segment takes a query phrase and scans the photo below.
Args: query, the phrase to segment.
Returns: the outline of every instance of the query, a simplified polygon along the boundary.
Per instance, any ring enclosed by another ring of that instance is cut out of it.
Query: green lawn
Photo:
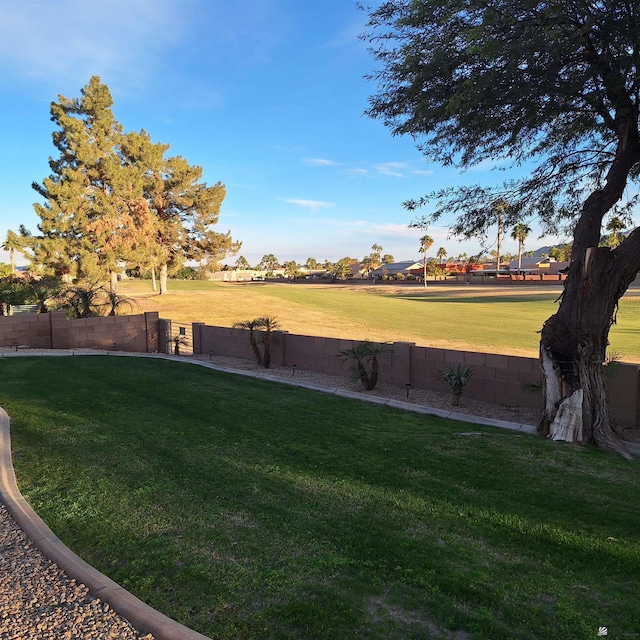
[[[145,282],[127,283],[122,290],[137,297],[144,311],[159,310],[162,316],[181,322],[201,321],[219,326],[231,326],[235,321],[270,315],[278,319],[282,328],[292,333],[352,339],[370,339],[382,341],[412,341],[422,346],[537,356],[540,331],[545,320],[556,311],[560,287],[546,288],[542,293],[538,288],[473,286],[442,287],[434,286],[429,288],[384,286],[379,287],[290,284],[221,284],[197,282],[170,282],[170,293],[165,296],[149,296],[151,286]],[[611,350],[627,361],[640,362],[640,289],[630,289],[621,302],[616,323],[610,333]]]
[[[0,359],[0,403],[11,414],[14,457],[19,486],[28,501],[63,540],[90,563],[163,612],[215,639],[347,639],[396,640],[449,637],[438,633],[465,631],[464,638],[518,640],[595,638],[599,626],[606,626],[615,640],[638,638],[640,554],[640,467],[594,449],[555,444],[530,436],[412,414],[169,361],[100,356]]]

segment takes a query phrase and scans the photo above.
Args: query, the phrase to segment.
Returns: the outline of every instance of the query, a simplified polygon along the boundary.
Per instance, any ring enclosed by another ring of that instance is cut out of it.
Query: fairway
[[[134,298],[141,311],[159,311],[161,316],[179,322],[198,321],[220,326],[230,326],[237,321],[268,315],[277,317],[282,329],[296,334],[382,341],[409,341],[424,346],[537,357],[540,331],[545,320],[556,311],[561,287],[465,285],[424,287],[383,285],[379,286],[288,283],[218,283],[195,281],[174,281],[169,283],[169,294],[162,296],[153,293],[149,281],[122,282],[121,292]],[[616,322],[610,333],[611,351],[625,361],[640,362],[640,288],[631,288],[622,299]]]

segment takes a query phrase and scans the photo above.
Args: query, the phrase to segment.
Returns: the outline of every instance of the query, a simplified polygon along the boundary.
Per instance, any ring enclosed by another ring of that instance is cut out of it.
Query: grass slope
[[[640,468],[596,450],[555,444],[534,437],[416,415],[168,361],[101,356],[80,358],[25,358],[0,360],[0,402],[11,415],[15,466],[22,493],[56,533],[81,556],[153,606],[215,639],[359,638],[393,640],[446,637],[460,629],[464,638],[490,639],[593,638],[601,625],[616,639],[636,638],[640,609],[637,588],[640,571]]]
[[[313,285],[295,284],[219,284],[207,282],[170,282],[170,294],[163,296],[153,295],[147,282],[131,282],[122,287],[123,292],[135,297],[143,311],[160,311],[161,316],[182,322],[201,321],[214,325],[231,326],[235,321],[270,315],[277,317],[282,328],[296,334],[387,341],[413,341],[419,345],[520,355],[537,356],[540,330],[545,320],[556,311],[559,288],[540,290],[520,287],[432,287],[426,291],[421,287]],[[610,335],[611,349],[627,361],[640,362],[640,289],[631,289],[624,298]]]

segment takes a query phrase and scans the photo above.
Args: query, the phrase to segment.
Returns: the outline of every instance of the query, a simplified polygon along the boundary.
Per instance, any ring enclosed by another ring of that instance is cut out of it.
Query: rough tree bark
[[[617,436],[608,405],[603,365],[605,361],[610,327],[614,323],[619,300],[640,270],[640,228],[636,228],[615,250],[598,246],[603,217],[622,197],[629,173],[640,158],[640,145],[636,128],[629,128],[629,136],[621,136],[616,155],[603,188],[592,193],[585,202],[575,231],[571,263],[558,311],[544,325],[541,336],[540,357],[543,376],[544,408],[539,428],[541,433],[557,440],[591,443],[629,458],[629,454]]]

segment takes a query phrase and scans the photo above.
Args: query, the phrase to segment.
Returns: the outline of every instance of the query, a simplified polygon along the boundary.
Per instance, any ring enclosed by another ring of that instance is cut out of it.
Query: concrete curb
[[[10,422],[7,414],[0,406],[0,498],[16,522],[42,553],[58,566],[70,577],[87,586],[91,593],[110,606],[115,612],[128,621],[139,632],[152,634],[156,640],[209,640],[211,639],[183,625],[152,608],[83,560],[67,547],[61,541],[27,503],[17,487],[11,456],[10,433]]]
[[[211,640],[206,636],[194,631],[152,608],[83,560],[67,547],[62,542],[28,504],[18,489],[11,454],[10,421],[6,412],[0,406],[0,497],[16,522],[40,550],[45,555],[69,576],[86,585],[92,594],[106,603],[118,614],[129,621],[138,631],[151,634],[158,640]],[[369,396],[356,392],[293,380],[279,378],[259,372],[238,370],[180,356],[103,351],[44,351],[31,352],[4,352],[0,357],[18,357],[110,355],[110,356],[156,358],[198,365],[219,371],[288,385],[337,396],[408,411],[476,424],[492,426],[528,434],[535,434],[536,430],[534,426],[445,411],[376,396]]]
[[[259,372],[237,370],[198,360],[194,360],[183,357],[167,356],[153,354],[151,357],[162,357],[167,359],[199,365],[219,371],[256,378],[267,381],[298,387],[378,405],[382,405],[424,415],[432,415],[443,418],[475,424],[495,427],[532,435],[536,434],[538,429],[533,425],[523,424],[443,410],[377,396],[369,396],[356,391],[351,391],[339,388],[326,387],[312,383],[290,379],[282,378]],[[120,354],[107,351],[107,355],[120,355]],[[145,357],[150,357],[146,354],[141,355]]]

